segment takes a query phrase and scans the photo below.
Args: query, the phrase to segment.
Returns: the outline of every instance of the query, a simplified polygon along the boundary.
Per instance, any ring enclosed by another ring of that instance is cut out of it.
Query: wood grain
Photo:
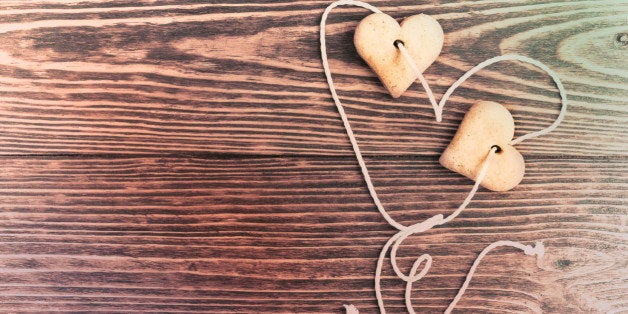
[[[332,1],[52,0],[2,0],[0,8],[0,312],[343,313],[342,304],[354,304],[364,313],[377,313],[373,289],[375,263],[382,245],[395,231],[381,218],[368,194],[322,72],[318,36],[321,11]],[[418,254],[429,253],[435,260],[429,275],[413,289],[414,306],[419,313],[441,313],[455,294],[476,255],[487,245],[497,240],[544,241],[548,251],[540,262],[511,249],[497,249],[485,259],[455,312],[470,313],[628,313],[627,217],[628,163],[628,67],[625,61],[627,45],[619,40],[627,30],[627,1],[403,1],[368,1],[398,19],[422,12],[438,18],[446,34],[443,53],[425,74],[437,96],[474,64],[499,54],[516,53],[539,59],[557,72],[568,90],[569,108],[565,121],[551,134],[519,145],[528,165],[523,183],[511,192],[497,193],[481,189],[467,210],[452,223],[410,238],[400,247],[400,267],[408,270]],[[423,91],[415,85],[399,100],[392,100],[352,46],[353,29],[368,12],[355,8],[339,8],[331,15],[327,32],[333,75],[383,202],[394,218],[407,225],[457,208],[470,188],[472,182],[439,166],[437,161],[469,106],[478,99],[502,102],[514,113],[518,136],[550,125],[559,109],[558,95],[549,78],[536,69],[515,63],[493,65],[463,85],[446,106],[443,123],[436,123]],[[385,266],[383,288],[389,313],[404,313],[403,283]]]
[[[3,157],[0,161],[3,171],[0,181],[1,197],[0,244],[0,310],[58,310],[234,312],[340,312],[343,303],[355,303],[364,313],[375,312],[372,283],[376,257],[383,243],[394,233],[373,206],[352,158],[195,159],[169,158],[93,159],[59,157],[53,159]],[[428,252],[435,258],[430,274],[416,286],[414,295],[417,312],[442,311],[455,294],[476,254],[491,242],[505,238],[530,243],[543,239],[548,250],[538,269],[533,259],[509,249],[496,250],[484,261],[459,307],[461,312],[532,311],[555,312],[619,312],[628,310],[624,294],[627,280],[625,219],[628,207],[624,197],[628,183],[625,159],[528,159],[528,173],[522,184],[511,192],[499,193],[481,190],[468,209],[451,224],[408,239],[399,251],[402,268],[410,267],[416,255]],[[448,213],[460,203],[471,186],[469,180],[436,166],[437,159],[380,159],[368,160],[383,200],[395,218],[409,225],[438,213]],[[391,313],[403,312],[403,286],[387,266],[384,272],[384,290]]]
[[[3,1],[0,5],[0,124],[3,128],[0,143],[4,154],[153,154],[187,152],[269,155],[296,154],[350,156],[351,152],[322,73],[318,41],[318,24],[323,9],[330,1],[197,3],[192,1]],[[497,54],[517,53],[541,60],[560,74],[568,91],[571,106],[565,122],[552,134],[521,146],[527,154],[590,156],[626,154],[628,115],[626,109],[628,68],[624,60],[626,47],[615,44],[616,34],[626,31],[625,17],[628,5],[621,0],[571,2],[525,1],[508,2],[445,2],[371,1],[397,19],[422,11],[437,18],[446,32],[446,41],[440,58],[425,74],[438,95],[471,66]],[[450,101],[442,124],[435,123],[425,94],[417,87],[398,100],[391,99],[356,53],[351,39],[356,23],[368,13],[358,8],[343,8],[333,13],[328,26],[331,62],[340,92],[366,154],[434,155],[440,153],[451,138],[465,110],[476,100],[500,101],[514,111],[519,135],[550,125],[559,107],[557,94],[548,77],[538,71],[513,63],[493,66],[468,82]]]

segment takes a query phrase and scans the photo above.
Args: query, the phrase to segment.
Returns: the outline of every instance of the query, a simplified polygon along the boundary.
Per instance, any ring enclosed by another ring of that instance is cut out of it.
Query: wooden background
[[[372,279],[379,250],[395,230],[379,215],[368,194],[322,72],[318,36],[320,16],[330,1],[60,0],[2,0],[0,12],[0,312],[25,311],[342,313],[342,303],[354,303],[364,314],[377,312]],[[416,285],[413,296],[417,312],[442,312],[454,296],[475,257],[488,244],[505,238],[530,244],[542,239],[548,250],[541,263],[510,248],[497,249],[484,260],[456,312],[628,313],[628,235],[626,231],[628,175],[628,65],[627,61],[628,2],[623,0],[579,1],[370,1],[399,20],[414,13],[428,13],[439,20],[446,34],[442,55],[424,74],[438,96],[470,67],[494,55],[516,53],[538,59],[559,73],[567,89],[570,106],[565,120],[555,132],[519,145],[528,165],[523,184],[504,194],[481,189],[467,210],[452,223],[408,239],[400,249],[400,266],[407,271],[418,254],[431,253],[435,262],[428,276]],[[518,136],[550,125],[561,106],[551,79],[537,69],[512,62],[496,65],[468,81],[448,102],[443,123],[436,123],[424,92],[416,84],[398,101],[390,98],[352,46],[353,29],[368,12],[357,7],[335,9],[328,25],[331,64],[338,88],[383,201],[394,218],[407,225],[457,208],[473,182],[441,167],[437,160],[469,106],[478,99],[502,102],[514,113]],[[385,264],[383,287],[389,313],[404,312],[403,285]]]

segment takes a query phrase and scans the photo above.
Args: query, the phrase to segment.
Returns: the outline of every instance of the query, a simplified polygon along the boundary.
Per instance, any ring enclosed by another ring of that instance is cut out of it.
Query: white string
[[[357,308],[353,305],[348,305],[344,304],[343,306],[344,306],[346,311],[345,314],[359,314],[359,312]]]
[[[474,74],[480,70],[488,66],[501,61],[515,60],[532,64],[546,72],[553,80],[558,88],[561,99],[561,109],[559,114],[555,121],[548,127],[539,131],[524,135],[511,141],[510,145],[515,145],[529,139],[546,134],[557,128],[564,118],[567,108],[567,98],[565,89],[557,74],[544,64],[537,60],[525,56],[517,55],[503,55],[494,57],[482,62],[474,67],[463,75],[453,84],[449,88],[443,96],[438,104],[437,104],[434,96],[425,79],[413,60],[403,43],[398,43],[397,46],[407,63],[411,68],[423,86],[434,109],[435,115],[438,122],[442,121],[442,113],[446,102],[454,91],[463,83]]]
[[[326,37],[325,27],[327,18],[331,10],[336,7],[342,5],[352,5],[365,8],[375,13],[382,13],[378,9],[366,3],[360,1],[346,0],[340,0],[329,5],[324,11],[320,25],[320,32],[321,54],[323,66],[331,94],[341,118],[354,151],[370,194],[378,210],[388,223],[397,229],[401,230],[405,227],[396,221],[387,213],[376,192],[356,139],[335,88],[332,77],[327,56]]]
[[[383,261],[389,248],[392,267],[397,276],[406,282],[405,297],[406,306],[409,313],[414,314],[411,299],[412,284],[425,276],[431,267],[432,257],[428,254],[423,254],[416,259],[408,275],[404,275],[397,266],[396,257],[397,251],[401,243],[408,237],[414,234],[426,231],[432,228],[449,222],[457,217],[468,205],[476,193],[487,172],[491,160],[498,148],[493,146],[488,153],[476,178],[474,186],[458,209],[445,218],[442,214],[436,215],[422,222],[407,227],[397,222],[387,213],[376,192],[358,144],[334,85],[327,55],[325,26],[328,16],[332,9],[341,5],[352,5],[364,8],[376,13],[382,13],[378,9],[364,2],[349,0],[339,0],[329,5],[324,11],[320,25],[321,56],[324,70],[332,97],[342,120],[370,194],[377,208],[388,223],[399,230],[396,234],[389,239],[382,249],[377,262],[375,278],[375,291],[378,304],[381,313],[385,313],[385,309],[381,289],[381,276]],[[549,132],[556,128],[563,118],[566,111],[566,94],[562,85],[556,74],[540,62],[526,57],[510,55],[495,57],[479,64],[464,75],[450,87],[438,105],[428,84],[410,57],[403,44],[397,44],[400,50],[423,85],[433,106],[437,121],[441,121],[444,104],[453,91],[472,75],[484,67],[496,62],[504,60],[518,60],[531,63],[538,66],[550,74],[558,86],[561,96],[563,105],[558,118],[551,126],[543,130],[523,136],[511,142],[512,145]],[[539,253],[532,248],[516,242],[506,241],[499,241],[488,246],[479,256],[467,276],[467,280],[447,309],[450,312],[467,289],[469,282],[481,260],[492,248],[499,246],[508,245],[523,249],[525,253],[534,252],[540,256],[543,252]],[[352,305],[344,305],[348,314],[358,313],[357,309]],[[418,269],[425,261],[425,265],[417,275]]]
[[[465,200],[454,213],[445,218],[441,215],[437,215],[423,222],[411,226],[406,229],[399,232],[394,237],[394,242],[390,254],[391,264],[397,276],[406,282],[406,288],[405,297],[406,307],[409,313],[414,314],[414,310],[412,306],[411,295],[412,284],[420,279],[428,272],[431,265],[432,259],[430,255],[426,254],[421,255],[414,263],[408,276],[405,276],[399,269],[396,262],[397,251],[401,243],[408,237],[417,233],[426,231],[436,226],[444,224],[452,220],[464,210],[474,196],[487,173],[488,167],[497,149],[496,147],[492,147],[484,161],[475,183]],[[377,289],[381,289],[379,282],[381,274],[381,267],[376,268],[376,294],[381,313],[385,313],[385,309],[381,297],[381,292]],[[383,258],[388,249],[385,245],[380,256],[380,260],[378,260],[378,266],[383,264]],[[416,276],[416,271],[424,259],[426,264],[420,273]]]
[[[527,255],[533,256],[536,255],[539,261],[543,256],[545,251],[542,242],[537,242],[535,247],[529,246],[524,245],[518,242],[508,241],[498,241],[491,244],[484,249],[478,256],[472,266],[467,276],[465,281],[455,297],[448,307],[445,311],[445,314],[449,314],[454,308],[466,290],[475,272],[481,261],[489,252],[495,248],[502,246],[508,246],[520,249]]]
[[[434,111],[437,122],[442,122],[442,108],[437,103],[434,95],[429,85],[414,61],[405,47],[403,42],[397,42],[396,46],[400,51],[407,63],[413,71],[415,75],[419,80],[427,94]]]

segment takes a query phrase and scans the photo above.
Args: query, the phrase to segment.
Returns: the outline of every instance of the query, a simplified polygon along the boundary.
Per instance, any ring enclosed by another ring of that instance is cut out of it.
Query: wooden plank
[[[114,154],[209,153],[283,155],[351,155],[351,150],[323,77],[318,44],[318,25],[323,8],[332,1],[266,2],[235,1],[219,4],[204,4],[193,1],[78,1],[70,0],[36,1],[12,0],[0,2],[0,117],[2,154]],[[590,156],[626,154],[628,115],[625,104],[628,97],[625,46],[615,40],[625,29],[626,4],[612,0],[590,1],[432,2],[428,4],[404,1],[371,1],[397,19],[421,12],[436,16],[447,34],[442,56],[424,73],[438,95],[465,71],[481,61],[498,54],[517,53],[541,60],[560,74],[568,90],[570,106],[566,120],[552,135],[522,144],[523,153],[544,156]],[[365,154],[439,155],[451,138],[465,110],[476,100],[494,100],[506,104],[514,113],[520,135],[549,125],[559,109],[557,94],[547,76],[531,68],[510,63],[492,67],[471,80],[450,100],[443,123],[436,123],[424,93],[416,86],[398,101],[389,98],[372,73],[358,57],[351,43],[353,28],[367,12],[356,8],[343,8],[333,13],[328,26],[331,63],[338,86]]]
[[[343,303],[354,303],[364,314],[377,311],[372,286],[375,262],[382,246],[395,231],[377,214],[353,158],[254,158],[250,159],[138,158],[0,157],[0,311],[81,311],[262,312],[339,313]],[[476,255],[491,242],[506,239],[531,243],[542,240],[548,249],[538,268],[534,259],[509,249],[497,249],[486,258],[458,307],[461,312],[622,312],[628,310],[625,296],[627,277],[626,197],[628,161],[622,158],[528,158],[525,181],[513,191],[498,193],[481,189],[467,210],[452,223],[409,238],[399,250],[400,267],[407,271],[418,254],[430,253],[435,262],[428,276],[415,285],[413,296],[417,312],[442,311],[455,294]],[[439,213],[448,214],[464,199],[472,182],[437,165],[436,158],[368,158],[373,180],[392,216],[407,225]],[[403,283],[397,280],[386,261],[383,285],[388,308],[391,313],[404,312]]]

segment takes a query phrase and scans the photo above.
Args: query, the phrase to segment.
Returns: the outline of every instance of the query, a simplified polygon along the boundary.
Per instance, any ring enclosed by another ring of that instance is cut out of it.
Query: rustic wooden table
[[[379,250],[395,230],[384,221],[371,201],[322,72],[318,33],[322,10],[332,1],[60,0],[3,0],[0,4],[0,312],[29,311],[342,313],[342,304],[353,303],[364,313],[377,312],[372,279]],[[413,299],[417,312],[442,312],[455,294],[475,257],[488,244],[505,238],[530,244],[542,239],[548,251],[540,263],[511,248],[496,249],[484,260],[456,312],[628,313],[627,188],[628,2],[621,0],[591,1],[399,1],[370,1],[397,19],[422,12],[438,18],[446,34],[443,53],[424,74],[437,95],[475,64],[498,54],[515,53],[538,59],[557,71],[565,84],[571,104],[565,120],[555,132],[519,145],[528,167],[524,181],[512,191],[499,193],[481,189],[467,210],[451,223],[405,240],[399,253],[400,268],[408,269],[418,254],[430,253],[435,261],[430,273],[414,286]],[[353,30],[367,10],[345,7],[333,11],[327,28],[333,74],[382,200],[394,218],[407,225],[441,213],[451,213],[465,197],[473,182],[441,167],[437,160],[469,106],[478,99],[503,102],[514,113],[518,135],[543,128],[554,120],[561,104],[551,80],[539,70],[512,61],[493,66],[468,81],[450,100],[442,123],[436,123],[424,92],[417,84],[399,99],[393,101],[357,54],[352,43]],[[385,262],[383,287],[389,313],[404,312],[403,285]]]

